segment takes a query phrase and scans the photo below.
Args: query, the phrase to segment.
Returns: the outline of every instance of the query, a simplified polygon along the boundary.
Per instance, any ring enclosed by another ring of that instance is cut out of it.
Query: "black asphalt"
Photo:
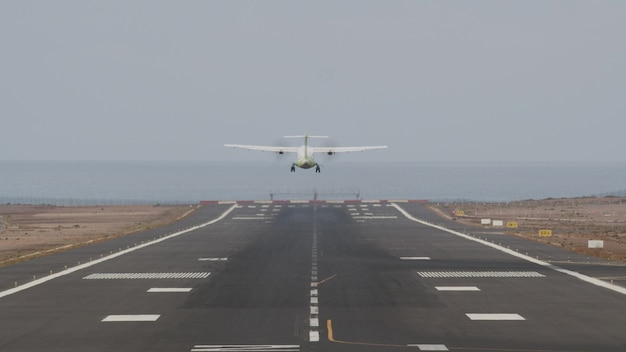
[[[0,351],[439,351],[626,351],[626,295],[463,238],[408,219],[388,203],[358,203],[354,204],[241,204],[222,220],[0,298]],[[215,219],[232,205],[207,205],[181,222],[161,228],[44,257],[0,269],[0,293],[55,272],[98,259]],[[497,231],[473,228],[442,219],[421,204],[403,203],[398,205],[417,218],[483,239],[593,277],[616,277],[626,275],[625,266],[604,263]],[[535,272],[535,277],[424,277],[425,272],[445,273],[466,272],[481,274],[487,272]],[[466,314],[511,314],[524,320],[475,321]],[[157,278],[97,279],[97,274],[160,274]],[[140,315],[155,321],[102,321],[114,315]],[[190,288],[189,292],[149,293],[149,288]],[[479,291],[441,291],[436,288],[454,286],[478,287]],[[192,278],[199,273],[209,277]]]

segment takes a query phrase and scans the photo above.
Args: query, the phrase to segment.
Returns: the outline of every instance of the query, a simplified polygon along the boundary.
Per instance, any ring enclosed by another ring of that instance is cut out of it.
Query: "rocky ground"
[[[431,204],[433,209],[448,217],[472,226],[493,227],[493,223],[489,225],[481,225],[482,219],[502,220],[504,232],[561,247],[591,256],[614,260],[626,261],[626,198],[618,197],[606,197],[600,198],[586,197],[580,198],[529,200],[501,203],[437,203]],[[604,249],[588,249],[588,240],[604,240]],[[540,236],[540,230],[551,230],[552,236]],[[517,222],[517,228],[507,228],[507,223]]]
[[[194,209],[189,206],[164,206],[144,205],[122,206],[81,206],[71,207],[34,205],[0,205],[0,266],[65,249],[111,238],[167,224],[185,215]]]

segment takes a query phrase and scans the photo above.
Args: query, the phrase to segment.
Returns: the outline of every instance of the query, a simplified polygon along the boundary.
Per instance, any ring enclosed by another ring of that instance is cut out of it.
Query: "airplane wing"
[[[357,152],[369,150],[386,149],[388,146],[361,146],[359,147],[309,147],[309,150],[315,153],[323,153],[331,155],[336,153]]]
[[[289,153],[297,153],[298,149],[297,147],[291,147],[269,146],[262,146],[250,145],[228,144],[224,144],[225,147],[229,147],[243,149],[259,151],[275,152],[280,154]]]

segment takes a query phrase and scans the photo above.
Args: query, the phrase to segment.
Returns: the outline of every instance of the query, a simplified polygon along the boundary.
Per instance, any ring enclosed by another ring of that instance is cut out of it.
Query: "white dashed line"
[[[153,322],[159,319],[160,315],[152,314],[145,314],[141,315],[110,315],[104,318],[101,322]]]
[[[438,291],[480,291],[479,287],[473,286],[439,286],[435,287]]]
[[[300,345],[195,345],[191,350],[191,352],[226,352],[230,351],[241,352],[263,352],[282,351],[289,352],[287,351],[295,352],[300,351]]]
[[[504,313],[467,313],[466,315],[470,320],[479,321],[503,321],[526,320],[522,316],[518,314]]]
[[[233,217],[232,220],[269,220],[274,218],[272,217],[253,216],[247,217],[243,216],[239,216],[237,217]]]
[[[226,261],[229,259],[226,257],[215,257],[211,258],[198,258],[198,261]]]
[[[10,295],[47,282],[52,280],[78,271],[104,262],[135,251],[167,240],[195,230],[211,225],[223,219],[236,208],[235,204],[215,219],[197,226],[168,235],[152,241],[144,243],[116,253],[64,270],[30,282],[5,291],[0,291],[0,298]]]
[[[395,216],[353,216],[354,219],[396,219],[399,217]]]
[[[310,331],[309,334],[309,341],[312,342],[319,342],[320,338],[319,333],[319,331]]]
[[[429,260],[432,258],[428,257],[400,257],[401,260]]]
[[[193,289],[191,288],[151,288],[146,292],[151,293],[185,293],[189,292]]]
[[[430,227],[438,229],[455,235],[490,247],[500,251],[525,260],[529,262],[537,264],[541,266],[579,279],[597,286],[606,288],[624,295],[626,295],[626,288],[595,278],[545,262],[527,255],[522,254],[511,249],[480,239],[475,238],[469,235],[427,222],[414,217],[395,203],[392,203],[388,205],[394,207],[408,219]]]

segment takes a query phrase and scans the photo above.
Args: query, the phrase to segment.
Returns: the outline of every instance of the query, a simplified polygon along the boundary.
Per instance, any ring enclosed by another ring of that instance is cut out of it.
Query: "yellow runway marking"
[[[329,318],[327,321],[328,341],[336,343],[353,345],[370,346],[395,347],[407,348],[407,345],[403,345],[383,344],[372,343],[358,342],[353,342],[337,340],[334,338],[332,326],[332,322]]]
[[[317,282],[317,285],[315,286],[318,286],[325,282],[330,280],[337,276],[337,274],[336,274],[334,275],[333,275],[321,281]]]

